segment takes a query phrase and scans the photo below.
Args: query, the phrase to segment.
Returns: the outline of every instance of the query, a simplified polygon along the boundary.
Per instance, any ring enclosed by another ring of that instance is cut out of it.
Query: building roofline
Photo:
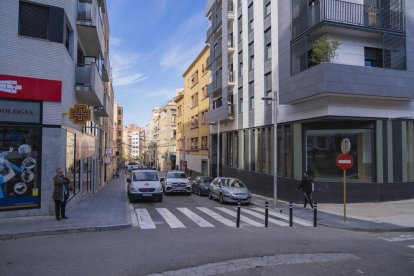
[[[209,45],[207,43],[194,60],[184,72],[182,76],[185,77],[188,73],[201,58],[204,53],[209,49]]]

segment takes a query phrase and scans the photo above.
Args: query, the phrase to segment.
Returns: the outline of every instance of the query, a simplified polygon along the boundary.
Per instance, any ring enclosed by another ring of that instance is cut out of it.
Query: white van
[[[163,199],[163,188],[158,177],[157,171],[153,170],[133,170],[130,175],[127,179],[128,185],[128,198],[131,203],[138,199],[152,199],[157,200],[161,202]]]

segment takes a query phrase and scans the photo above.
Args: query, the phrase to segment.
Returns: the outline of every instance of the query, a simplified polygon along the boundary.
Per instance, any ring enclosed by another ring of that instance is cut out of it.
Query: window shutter
[[[47,7],[33,4],[24,2],[20,2],[19,7],[19,35],[34,37],[38,38],[47,39],[48,37],[48,14],[49,12]],[[63,27],[62,30],[63,33]]]

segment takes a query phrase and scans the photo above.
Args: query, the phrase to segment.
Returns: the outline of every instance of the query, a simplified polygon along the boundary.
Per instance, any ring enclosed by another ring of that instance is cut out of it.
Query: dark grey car
[[[199,176],[194,179],[192,183],[192,187],[193,193],[195,193],[199,195],[199,196],[204,195],[208,195],[209,193],[210,187],[211,181],[212,183],[213,178],[206,176]]]

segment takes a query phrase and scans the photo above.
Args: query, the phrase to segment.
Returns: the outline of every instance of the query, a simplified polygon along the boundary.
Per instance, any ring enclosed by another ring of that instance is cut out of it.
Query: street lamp
[[[211,122],[207,124],[212,125],[217,125],[217,177],[219,177],[219,169],[220,153],[220,122],[219,120],[216,122]]]
[[[272,101],[273,103],[273,116],[274,128],[274,163],[274,182],[273,180],[274,189],[273,200],[275,209],[277,206],[277,99],[269,96],[265,96],[261,98],[261,99],[265,101]]]

